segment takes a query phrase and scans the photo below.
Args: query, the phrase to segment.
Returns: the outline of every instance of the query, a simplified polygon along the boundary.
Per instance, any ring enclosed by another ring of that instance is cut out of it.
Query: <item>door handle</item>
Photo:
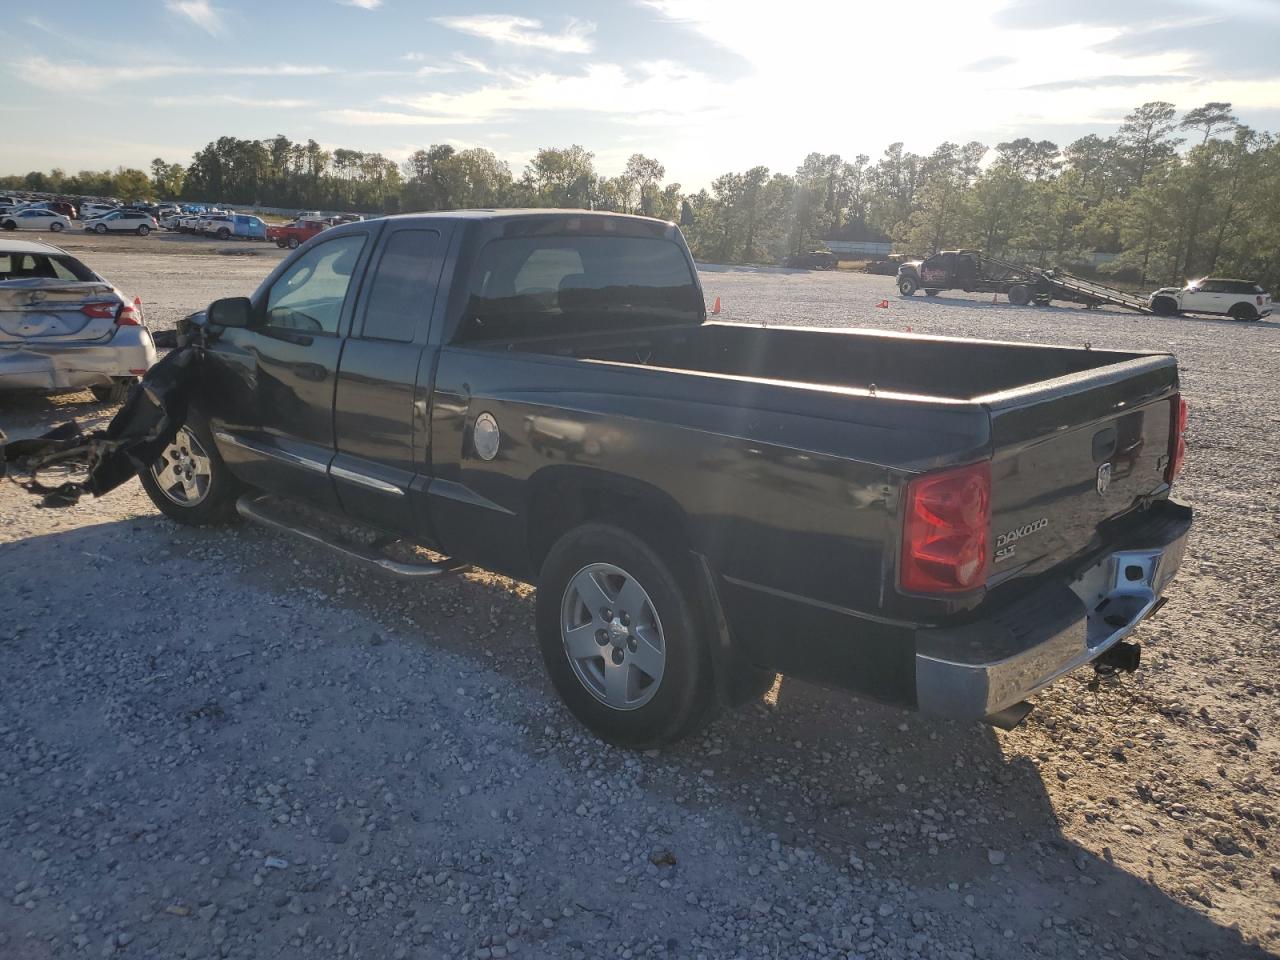
[[[319,364],[304,362],[293,365],[295,373],[300,379],[316,382],[320,382],[326,379],[327,373],[326,368]]]

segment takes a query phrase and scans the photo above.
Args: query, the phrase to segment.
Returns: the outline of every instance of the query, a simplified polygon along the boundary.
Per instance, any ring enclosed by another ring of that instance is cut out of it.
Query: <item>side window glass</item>
[[[411,342],[419,325],[429,314],[434,302],[440,266],[439,253],[439,232],[427,230],[402,230],[393,234],[388,241],[380,258],[372,284],[362,332],[363,338]]]
[[[290,266],[272,285],[267,298],[265,323],[268,327],[314,333],[337,334],[343,306],[349,290],[353,273],[366,240],[366,235],[356,234],[327,242],[309,251]]]

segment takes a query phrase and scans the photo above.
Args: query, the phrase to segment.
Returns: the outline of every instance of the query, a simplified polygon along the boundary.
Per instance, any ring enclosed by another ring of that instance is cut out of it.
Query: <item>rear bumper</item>
[[[17,390],[41,390],[49,392],[109,384],[113,378],[132,376],[136,370],[147,370],[157,360],[154,342],[148,329],[140,326],[123,326],[118,328],[110,340],[79,344],[31,343],[15,347],[0,347],[0,391]]]
[[[917,706],[922,713],[964,720],[983,719],[1017,703],[1069,672],[1090,662],[1124,638],[1158,605],[1162,592],[1181,564],[1192,519],[1191,509],[1167,500],[1152,506],[1153,521],[1067,577],[1048,583],[991,616],[962,626],[917,630],[915,670]]]

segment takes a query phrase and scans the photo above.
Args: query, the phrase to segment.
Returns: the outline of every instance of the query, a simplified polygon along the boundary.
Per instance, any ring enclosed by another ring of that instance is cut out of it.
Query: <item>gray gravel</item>
[[[1164,612],[1140,630],[1145,666],[1133,677],[1096,682],[1084,671],[1043,694],[1028,724],[1013,733],[938,723],[793,681],[672,750],[635,755],[601,745],[572,722],[545,681],[532,636],[530,588],[479,572],[430,589],[375,579],[256,528],[183,530],[159,517],[136,484],[68,511],[39,511],[11,484],[0,485],[0,576],[7,615],[0,636],[0,957],[314,958],[559,957],[1263,957],[1280,947],[1280,869],[1277,865],[1277,523],[1278,325],[1154,319],[1070,309],[1022,309],[962,298],[898,300],[888,278],[707,268],[703,283],[731,320],[889,326],[918,332],[1175,349],[1192,407],[1189,466],[1179,493],[1200,511],[1193,547]],[[176,317],[218,295],[247,292],[276,260],[107,251],[84,259]],[[110,410],[67,397],[6,403],[0,425],[21,435],[74,412],[104,418]]]

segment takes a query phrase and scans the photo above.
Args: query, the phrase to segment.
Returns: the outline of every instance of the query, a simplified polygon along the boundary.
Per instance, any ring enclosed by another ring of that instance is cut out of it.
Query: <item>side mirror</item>
[[[208,324],[221,327],[242,328],[251,326],[253,311],[252,302],[246,297],[234,297],[216,300],[209,305],[206,316]]]

